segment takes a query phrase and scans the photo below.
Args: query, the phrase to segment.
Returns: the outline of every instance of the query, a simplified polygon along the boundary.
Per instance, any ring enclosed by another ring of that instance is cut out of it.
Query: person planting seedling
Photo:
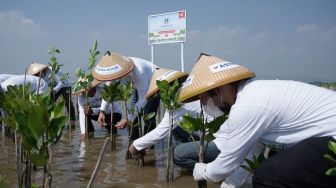
[[[109,81],[119,80],[123,83],[131,82],[133,88],[137,90],[138,94],[138,100],[134,105],[134,109],[144,109],[144,113],[148,114],[152,112],[156,112],[159,104],[159,98],[157,97],[151,100],[146,100],[145,96],[148,89],[151,78],[153,73],[152,68],[153,64],[152,63],[142,59],[131,57],[127,57],[114,53],[107,51],[98,64],[97,64],[92,72],[93,77],[98,80],[110,82]],[[128,116],[126,119],[122,119],[117,125],[117,127],[124,127],[132,121],[132,127],[138,123],[137,118],[138,114],[136,112],[133,114],[128,112]],[[105,124],[105,119],[104,110],[106,107],[107,103],[102,102],[101,112],[98,120],[101,124]],[[155,116],[149,121],[145,121],[145,133],[149,127],[150,123],[151,125],[150,129],[154,129],[156,125],[155,124]],[[139,137],[138,131],[132,131],[131,140],[133,140]],[[133,101],[133,98],[130,100]]]
[[[217,117],[228,114],[228,118],[214,135],[215,139],[208,144],[208,149],[212,149],[219,154],[213,161],[201,163],[190,155],[195,156],[196,151],[190,151],[191,144],[178,145],[173,152],[184,157],[174,161],[181,165],[187,161],[193,170],[193,175],[196,182],[205,180],[216,182],[223,181],[222,185],[227,186],[226,178],[236,171],[254,146],[261,143],[276,149],[278,153],[264,160],[254,172],[252,182],[254,187],[336,187],[336,177],[325,175],[326,170],[332,168],[334,164],[322,155],[329,152],[328,145],[329,141],[335,141],[336,135],[336,93],[326,89],[300,82],[279,80],[254,80],[255,73],[242,66],[208,54],[201,54],[181,90],[180,97],[180,102],[187,102],[199,99],[204,107],[206,113],[212,116]]]

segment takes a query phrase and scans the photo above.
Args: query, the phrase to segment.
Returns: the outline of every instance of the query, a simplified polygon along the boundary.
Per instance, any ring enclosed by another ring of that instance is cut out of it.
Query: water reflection
[[[150,150],[149,154],[145,158],[145,166],[141,168],[135,165],[135,159],[129,160],[125,160],[127,145],[127,130],[118,130],[118,135],[116,141],[116,150],[112,152],[110,148],[110,143],[108,143],[100,168],[92,187],[107,187],[126,188],[130,187],[147,188],[175,188],[196,187],[192,175],[175,166],[175,180],[172,184],[165,181],[166,150],[161,149],[166,147],[166,142],[155,145],[155,149]],[[71,136],[68,129],[65,129],[62,137],[59,143],[54,147],[53,158],[53,162],[51,166],[51,171],[53,178],[53,187],[86,187],[97,161],[106,136],[106,131],[95,125],[96,131],[93,139],[85,140],[81,140],[79,127],[71,131]],[[7,182],[11,185],[16,184],[16,174],[15,147],[13,143],[10,139],[0,136],[1,143],[0,148],[0,174],[5,175]],[[38,169],[37,173],[33,173],[33,181],[39,184],[43,179],[42,169]],[[215,184],[209,184],[208,188],[219,186]]]

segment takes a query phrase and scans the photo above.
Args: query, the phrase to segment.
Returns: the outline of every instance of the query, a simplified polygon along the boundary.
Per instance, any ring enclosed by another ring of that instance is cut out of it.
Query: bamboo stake
[[[101,163],[102,158],[104,154],[106,148],[107,142],[109,138],[107,137],[105,140],[103,147],[101,151],[97,162],[94,170],[91,176],[89,183],[87,184],[87,188],[90,188],[91,187],[94,180],[96,176],[96,174],[98,170]]]

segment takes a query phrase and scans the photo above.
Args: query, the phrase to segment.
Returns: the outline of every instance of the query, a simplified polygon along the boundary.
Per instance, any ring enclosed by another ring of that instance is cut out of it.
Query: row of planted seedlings
[[[6,123],[6,126],[11,128],[15,134],[16,158],[18,187],[34,187],[36,183],[43,186],[41,187],[51,187],[52,179],[51,169],[50,166],[52,157],[53,147],[59,140],[68,117],[64,115],[65,101],[61,100],[56,103],[52,94],[53,93],[53,83],[49,88],[50,93],[39,94],[39,90],[31,92],[30,88],[30,84],[26,84],[19,86],[8,86],[6,92],[0,96],[0,106],[7,115],[1,119]],[[51,48],[48,52],[51,56],[49,63],[53,73],[50,75],[51,83],[54,82],[54,76],[58,71],[61,65],[57,63],[57,58],[54,56],[61,51],[55,48]],[[32,182],[32,167],[43,168],[43,183]]]

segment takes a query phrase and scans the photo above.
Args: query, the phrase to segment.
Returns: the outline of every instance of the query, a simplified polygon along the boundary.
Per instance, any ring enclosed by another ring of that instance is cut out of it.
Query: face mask
[[[213,117],[219,117],[223,115],[224,115],[224,114],[223,110],[222,112],[220,108],[215,105],[212,98],[209,98],[206,104],[204,105],[203,106],[204,111],[209,115]]]

